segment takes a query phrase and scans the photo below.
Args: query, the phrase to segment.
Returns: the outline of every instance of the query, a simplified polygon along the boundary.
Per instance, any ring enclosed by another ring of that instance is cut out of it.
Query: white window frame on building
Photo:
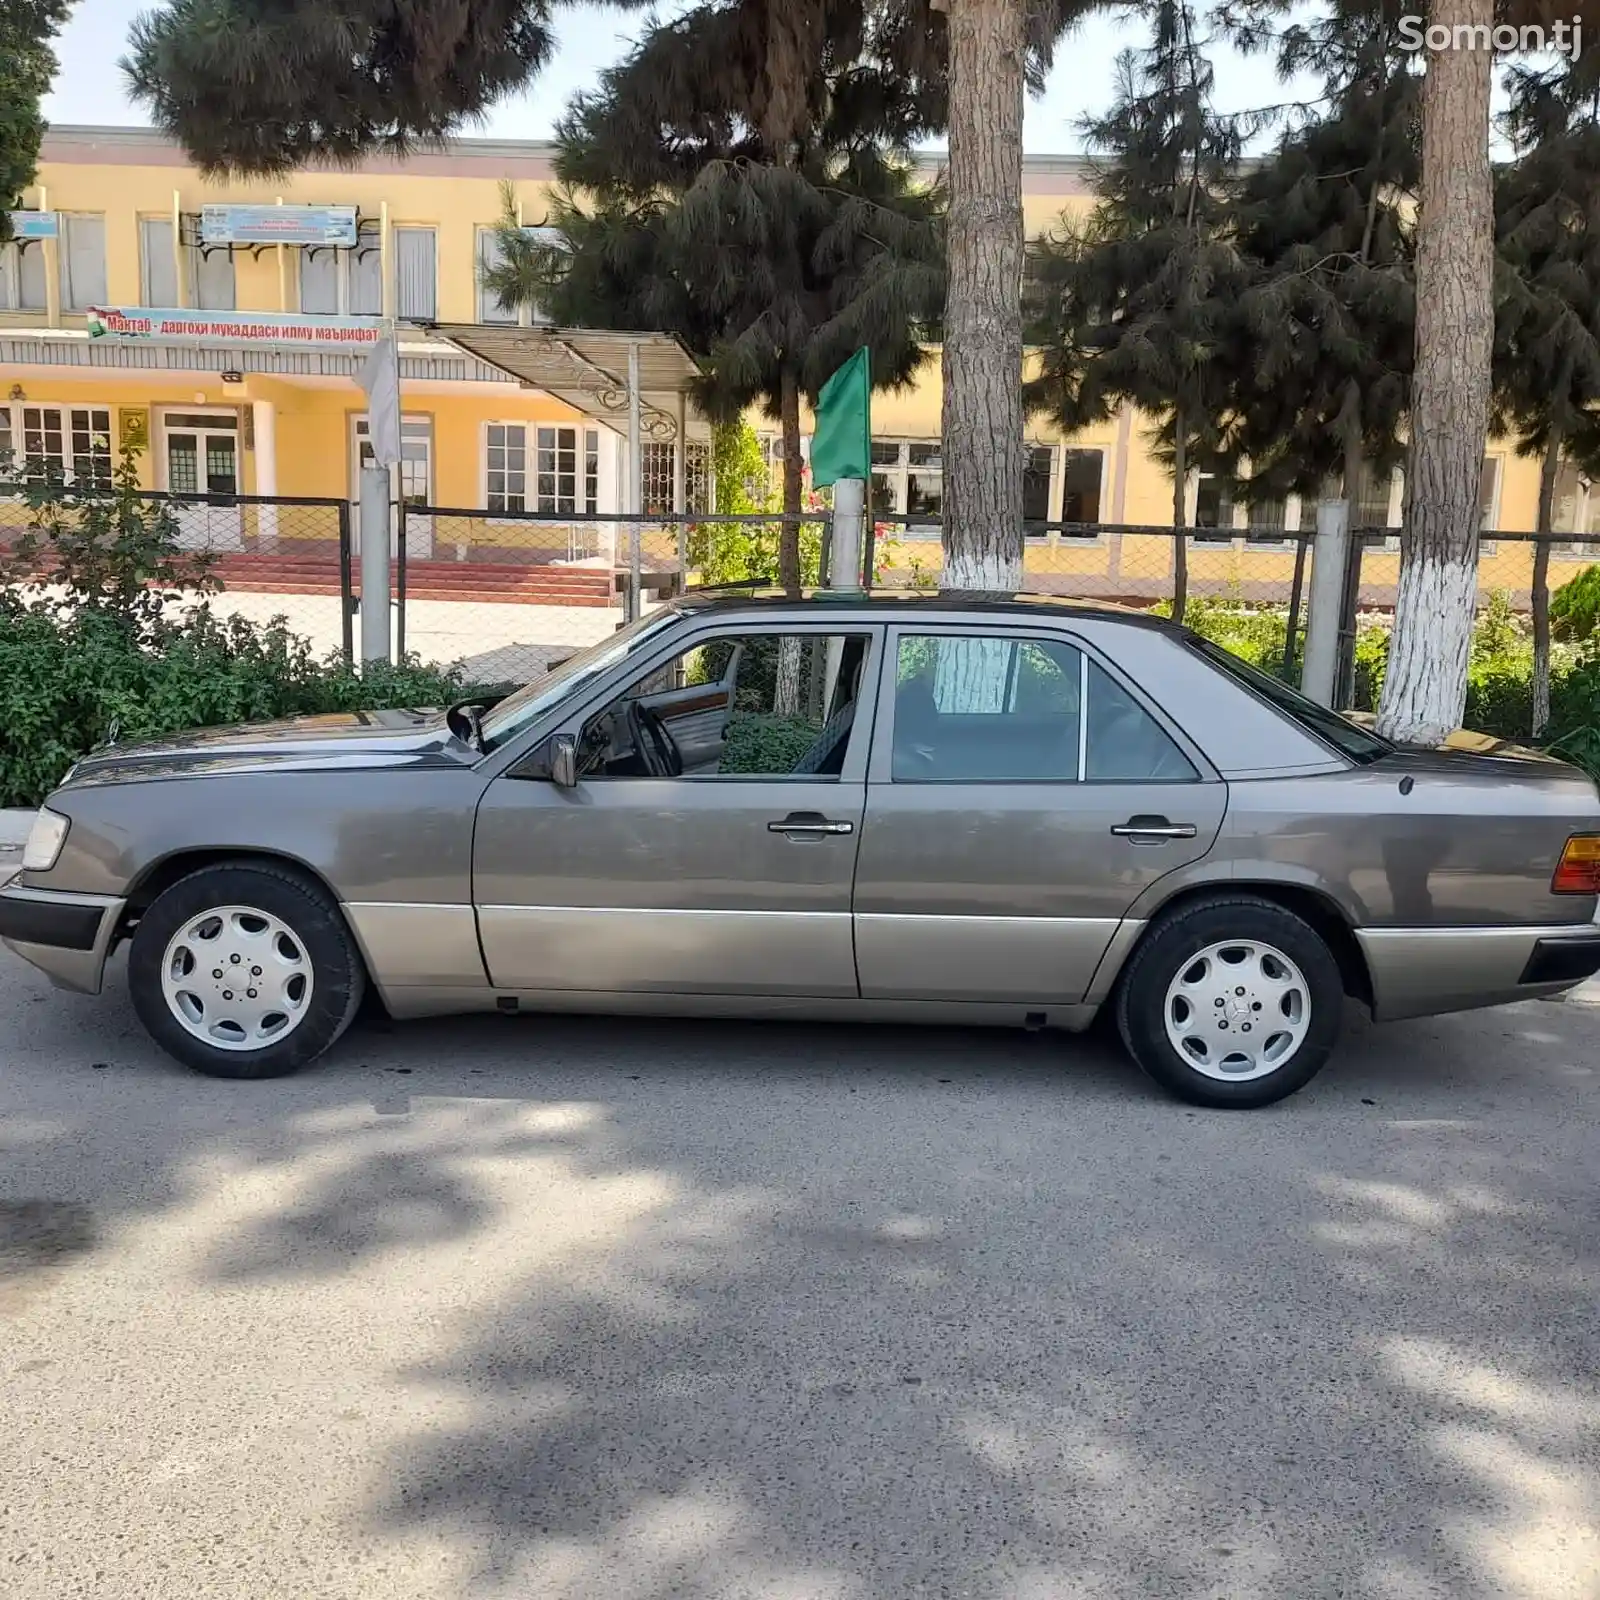
[[[63,311],[82,312],[93,306],[106,304],[108,297],[106,251],[106,218],[104,213],[62,212],[60,216],[60,232],[57,244],[60,302]]]
[[[1218,485],[1217,522],[1205,524],[1206,532],[1192,532],[1191,544],[1245,548],[1272,548],[1290,544],[1302,529],[1303,504],[1301,496],[1295,493],[1269,497],[1268,504],[1281,503],[1283,507],[1283,524],[1253,522],[1251,515],[1252,503],[1247,495],[1250,482],[1247,463],[1243,475],[1237,479],[1200,470],[1190,475],[1186,520],[1192,530],[1198,528],[1202,497],[1207,495],[1207,485]],[[1252,529],[1263,530],[1252,535]]]
[[[404,413],[401,422],[402,433],[401,496],[409,506],[432,505],[434,477],[434,430],[432,414]],[[360,471],[370,458],[370,421],[366,413],[356,413],[351,416],[350,450],[352,499],[360,500]]]
[[[139,216],[138,221],[140,288],[141,305],[168,309],[180,305],[177,283],[177,261],[173,241],[173,222],[170,214]]]
[[[48,268],[44,241],[34,240],[10,240],[0,248],[0,311],[47,311],[49,307]]]
[[[300,246],[296,277],[299,310],[306,315],[382,315],[384,298],[383,228],[379,218],[363,218],[358,221],[358,244],[353,248],[326,245]],[[316,275],[312,305],[307,305],[307,268]],[[325,289],[333,289],[331,308]]]
[[[496,297],[483,283],[484,270],[499,264],[502,256],[496,226],[480,224],[475,227],[474,269],[477,321],[482,324],[531,326],[547,322],[548,318],[537,308],[522,304],[511,310],[501,307]]]
[[[556,424],[517,420],[485,422],[480,451],[480,502],[491,518],[498,515],[510,518],[529,515],[554,518],[599,514],[601,476],[601,430],[597,427],[565,423]],[[561,479],[572,478],[571,505],[562,510]],[[573,462],[570,472],[563,469],[561,457],[569,454]],[[503,453],[499,466],[494,462],[495,451]],[[513,478],[521,487],[511,488]],[[496,474],[502,479],[496,488]]]
[[[1110,453],[1103,445],[1064,445],[1048,447],[1052,450],[1051,475],[1051,521],[1055,523],[1078,522],[1085,527],[1103,525],[1106,500]],[[1091,456],[1096,457],[1093,517],[1068,517],[1068,479],[1073,462]],[[1070,532],[1063,528],[1056,534],[1060,539],[1072,543],[1092,544],[1104,536],[1101,532]]]
[[[929,519],[896,524],[896,537],[937,540],[940,536],[944,491],[942,443],[939,439],[875,436],[871,442],[871,510],[874,515],[925,517]],[[923,503],[910,510],[913,483],[917,484],[920,493],[937,485],[938,499],[936,508],[928,511]]]
[[[184,263],[188,287],[188,304],[199,310],[231,311],[237,308],[237,288],[234,252],[230,246],[205,247],[194,243],[186,247]]]
[[[1578,536],[1572,539],[1551,546],[1553,557],[1569,559],[1589,559],[1600,552],[1600,485],[1586,477],[1575,464],[1563,458],[1558,467],[1552,507],[1552,532]]]
[[[395,316],[402,321],[431,322],[437,319],[438,247],[438,229],[432,224],[399,223],[391,227],[391,244],[393,259]]]
[[[0,400],[0,477],[28,478],[29,463],[42,462],[47,470],[52,464],[66,483],[96,483],[108,486],[112,481],[114,461],[110,407],[30,400]]]

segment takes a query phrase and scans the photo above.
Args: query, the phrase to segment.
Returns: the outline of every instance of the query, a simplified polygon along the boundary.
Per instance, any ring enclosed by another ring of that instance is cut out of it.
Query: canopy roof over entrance
[[[629,408],[630,354],[636,350],[642,431],[654,438],[671,439],[677,435],[681,401],[698,369],[692,357],[675,339],[661,334],[493,324],[433,324],[430,331],[478,360],[527,386],[545,391],[583,412],[610,420],[625,418]]]

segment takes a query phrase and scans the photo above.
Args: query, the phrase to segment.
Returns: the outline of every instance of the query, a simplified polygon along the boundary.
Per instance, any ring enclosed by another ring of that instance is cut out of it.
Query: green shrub
[[[442,704],[471,692],[457,671],[423,667],[415,661],[354,671],[337,656],[318,661],[306,641],[290,633],[281,621],[262,627],[236,618],[219,619],[203,608],[178,623],[162,623],[158,637],[142,641],[117,619],[89,609],[65,618],[11,604],[0,611],[0,806],[37,804],[74,761],[115,733],[121,743],[158,737],[202,726],[359,709]]]
[[[724,752],[719,763],[719,771],[726,773],[754,773],[777,774],[789,772],[811,748],[820,734],[822,724],[801,717],[772,714],[735,714],[729,721]]]
[[[1556,639],[1580,644],[1594,637],[1600,625],[1600,565],[1590,565],[1553,593],[1550,605],[1552,632]]]

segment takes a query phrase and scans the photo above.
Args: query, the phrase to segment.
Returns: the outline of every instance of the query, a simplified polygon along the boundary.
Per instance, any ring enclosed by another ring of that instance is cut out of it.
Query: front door
[[[1157,878],[1207,853],[1225,810],[1226,786],[1209,777],[1119,678],[1061,634],[1027,630],[901,630],[892,635],[874,746],[855,896],[857,958],[864,997],[1070,1005],[1082,999],[1112,937],[1133,901]]]
[[[489,785],[478,812],[474,848],[474,891],[483,948],[494,986],[504,991],[657,992],[833,997],[857,995],[850,895],[863,820],[868,719],[854,716],[882,630],[709,630],[611,701],[576,714],[564,730],[579,739],[580,779],[572,789],[555,786],[538,752]]]
[[[240,493],[238,422],[237,413],[166,413],[163,419],[166,488],[177,496],[234,496]],[[243,523],[238,505],[179,503],[174,507],[180,548],[202,551],[228,551],[243,549]]]

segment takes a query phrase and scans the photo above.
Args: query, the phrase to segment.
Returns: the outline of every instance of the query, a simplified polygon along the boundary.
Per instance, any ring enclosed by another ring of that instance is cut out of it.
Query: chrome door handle
[[[1114,836],[1128,838],[1136,842],[1159,842],[1171,839],[1193,839],[1198,832],[1194,824],[1172,824],[1164,817],[1153,816],[1149,817],[1135,816],[1126,823],[1112,826],[1109,831]]]
[[[769,832],[808,838],[835,835],[848,835],[854,832],[854,822],[847,820],[829,820],[817,813],[795,814],[781,820],[768,821],[767,828]]]

